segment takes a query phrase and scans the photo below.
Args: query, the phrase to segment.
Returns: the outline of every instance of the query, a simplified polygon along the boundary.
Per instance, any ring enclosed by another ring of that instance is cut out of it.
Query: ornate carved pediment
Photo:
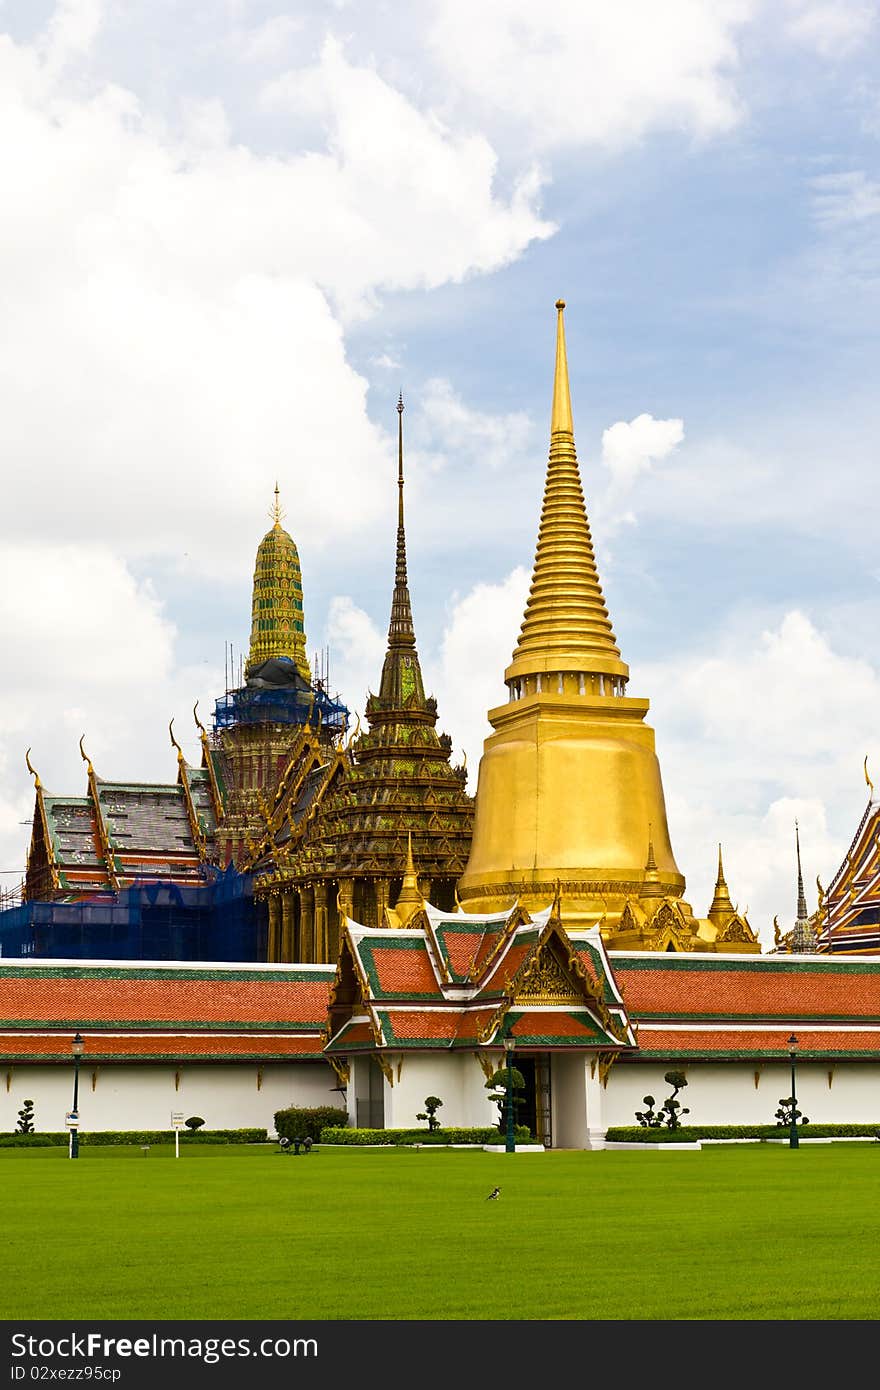
[[[515,1002],[524,1001],[533,1004],[583,1003],[583,991],[577,987],[554,953],[545,946],[537,951],[516,992]]]
[[[685,952],[692,949],[692,932],[684,917],[678,904],[664,899],[650,923],[650,937],[646,944],[646,949],[654,951],[665,951],[671,946],[677,951]]]
[[[738,942],[756,945],[757,937],[744,918],[735,916],[728,925],[720,938],[720,942]]]

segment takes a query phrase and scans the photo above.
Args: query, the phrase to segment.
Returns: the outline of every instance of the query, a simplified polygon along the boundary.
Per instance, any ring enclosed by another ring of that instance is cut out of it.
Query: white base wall
[[[334,1072],[323,1060],[289,1063],[121,1064],[83,1065],[80,1072],[79,1105],[82,1131],[169,1129],[171,1112],[202,1116],[208,1129],[259,1127],[274,1133],[274,1113],[287,1105],[345,1107]],[[791,1093],[789,1064],[617,1062],[611,1069],[605,1087],[591,1071],[589,1056],[556,1053],[551,1061],[551,1098],[554,1147],[583,1149],[600,1146],[606,1128],[636,1125],[635,1112],[644,1108],[644,1095],[651,1094],[659,1105],[670,1092],[663,1073],[671,1069],[684,1070],[689,1084],[678,1097],[690,1110],[684,1121],[695,1125],[774,1124],[779,1099]],[[497,1108],[488,1097],[483,1070],[474,1054],[406,1054],[390,1056],[394,1085],[382,1076],[385,1128],[413,1128],[425,1123],[416,1119],[428,1095],[438,1095],[444,1103],[437,1116],[445,1128],[497,1125]],[[797,1103],[812,1123],[879,1122],[880,1064],[847,1062],[834,1064],[800,1061],[797,1067]],[[34,1101],[36,1131],[62,1131],[72,1102],[73,1067],[43,1064],[0,1068],[0,1132],[12,1132],[26,1097]],[[367,1057],[353,1060],[352,1081],[358,1067],[367,1068]],[[349,1084],[348,1103],[352,1112],[356,1088]]]
[[[424,1112],[426,1096],[438,1096],[444,1103],[436,1115],[442,1127],[469,1128],[497,1125],[498,1110],[485,1087],[485,1075],[476,1056],[470,1052],[445,1055],[407,1053],[390,1057],[394,1085],[385,1082],[385,1106],[386,1128],[419,1128],[427,1122],[416,1119],[417,1114]]]
[[[103,1064],[99,1067],[81,1066],[79,1081],[79,1110],[81,1131],[169,1130],[171,1112],[182,1112],[185,1117],[202,1116],[206,1129],[261,1127],[274,1134],[274,1112],[288,1106],[340,1105],[339,1095],[331,1090],[337,1079],[329,1066],[321,1060],[312,1062],[214,1063],[171,1065]],[[73,1066],[18,1065],[0,1069],[0,1132],[14,1131],[24,1099],[33,1099],[36,1132],[63,1131],[73,1097]]]
[[[679,1093],[678,1100],[691,1111],[682,1122],[695,1125],[776,1124],[775,1115],[780,1099],[791,1095],[790,1064],[781,1062],[753,1063],[658,1063],[615,1062],[602,1095],[603,1128],[636,1125],[635,1111],[644,1109],[644,1095],[653,1095],[657,1107],[672,1091],[663,1078],[668,1070],[684,1070],[689,1085]],[[824,1063],[800,1060],[795,1071],[798,1108],[814,1123],[880,1122],[880,1064],[852,1062]]]

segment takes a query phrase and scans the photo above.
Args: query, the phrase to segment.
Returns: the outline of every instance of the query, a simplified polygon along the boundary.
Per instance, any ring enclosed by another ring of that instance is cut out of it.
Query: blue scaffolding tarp
[[[35,958],[254,961],[266,958],[266,907],[253,899],[253,876],[238,873],[231,867],[198,887],[158,881],[75,902],[30,902],[0,913],[0,955],[6,958]]]

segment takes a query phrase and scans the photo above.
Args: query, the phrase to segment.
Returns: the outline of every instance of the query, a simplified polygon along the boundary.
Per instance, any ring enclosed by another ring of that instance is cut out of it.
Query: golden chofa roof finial
[[[42,787],[41,780],[36,770],[31,763],[30,756],[31,748],[26,749],[26,761],[27,769],[34,779],[35,790],[40,791]]]
[[[84,748],[84,735],[82,735],[79,742],[79,749],[83,760],[87,765],[87,770],[90,777],[94,777],[94,770],[92,762]]]

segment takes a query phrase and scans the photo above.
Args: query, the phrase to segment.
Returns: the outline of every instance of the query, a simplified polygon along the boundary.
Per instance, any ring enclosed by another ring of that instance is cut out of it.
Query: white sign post
[[[66,1112],[65,1121],[66,1126],[69,1132],[69,1157],[73,1156],[74,1133],[78,1131],[79,1121],[78,1113],[74,1111]]]
[[[179,1134],[184,1125],[184,1117],[182,1112],[171,1112],[171,1121],[175,1136],[175,1157],[179,1159]]]

